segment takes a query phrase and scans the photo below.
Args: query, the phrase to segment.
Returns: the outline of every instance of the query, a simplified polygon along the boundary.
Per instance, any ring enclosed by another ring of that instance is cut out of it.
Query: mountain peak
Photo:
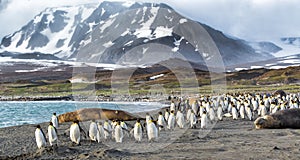
[[[219,51],[226,66],[234,64],[267,59],[273,56],[265,50],[259,53],[252,47],[244,41],[237,38],[234,39],[208,26],[192,20],[181,15],[169,6],[163,3],[116,2],[105,1],[97,4],[61,7],[57,8],[48,8],[35,17],[27,24],[18,31],[3,38],[0,46],[3,50],[8,52],[29,53],[44,53],[51,54],[61,59],[70,60],[74,58],[81,58],[77,55],[79,54],[86,58],[100,57],[100,62],[109,63],[117,63],[123,57],[123,63],[131,63],[136,61],[140,64],[151,63],[157,63],[158,58],[163,61],[172,58],[180,58],[197,63],[205,63],[204,60],[212,58],[212,55],[204,50],[210,51],[206,48],[201,50],[200,46],[194,45],[194,40],[202,36],[197,32],[203,27]],[[147,57],[148,59],[140,59],[144,54],[152,52],[157,56]],[[192,26],[186,26],[187,23],[196,24]],[[202,40],[207,40],[203,36]],[[101,55],[95,55],[101,53]]]

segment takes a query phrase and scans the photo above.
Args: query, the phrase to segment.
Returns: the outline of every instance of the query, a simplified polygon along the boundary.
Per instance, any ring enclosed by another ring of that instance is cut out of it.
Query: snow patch
[[[104,30],[112,25],[116,19],[114,18],[112,18],[103,23],[101,27],[100,28],[101,32],[105,31]]]
[[[154,80],[160,77],[164,76],[164,74],[161,74],[157,75],[150,77],[150,80]]]
[[[111,41],[108,42],[103,44],[104,47],[108,48],[112,46],[113,45],[115,44]]]
[[[188,22],[187,21],[187,19],[180,19],[179,22],[181,24]]]
[[[175,47],[171,50],[174,52],[177,52],[179,49],[179,47]]]
[[[235,68],[236,71],[248,70],[248,68]]]
[[[130,46],[133,42],[133,40],[130,41],[123,45],[127,46]]]
[[[293,64],[296,63],[300,63],[300,60],[298,59],[291,59],[287,60],[279,61],[281,63],[289,63]]]
[[[262,67],[264,66],[252,66],[249,68],[254,69],[264,68]]]
[[[174,37],[174,45],[178,47],[179,47],[181,42],[184,38],[185,37],[182,37],[178,40],[177,41]]]
[[[126,2],[122,4],[124,6],[129,8],[130,7],[136,2],[132,1],[126,1]]]

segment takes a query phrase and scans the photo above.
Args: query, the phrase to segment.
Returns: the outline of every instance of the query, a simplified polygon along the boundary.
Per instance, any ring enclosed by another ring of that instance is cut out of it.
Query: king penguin
[[[97,139],[97,134],[98,130],[97,125],[95,121],[96,120],[92,120],[91,124],[90,122],[89,132],[89,136],[91,141],[96,141]]]
[[[160,132],[164,127],[165,129],[166,123],[166,121],[163,115],[162,116],[162,112],[159,112],[159,114],[158,118],[157,123],[160,127],[159,128]]]
[[[238,112],[235,105],[233,104],[231,109],[232,113],[233,120],[237,120],[238,118]]]
[[[53,113],[52,117],[51,118],[51,122],[52,122],[54,127],[57,129],[59,126],[58,119],[56,115],[56,113]]]
[[[101,139],[104,139],[105,135],[104,126],[103,128],[102,122],[99,122],[98,125],[97,138],[97,142],[100,143]]]
[[[183,129],[181,128],[184,128],[184,122],[185,124],[184,116],[180,110],[178,110],[176,116],[176,118],[177,126],[178,124],[179,128]]]
[[[221,121],[223,120],[223,110],[222,106],[218,106],[217,113],[218,120]]]
[[[80,129],[79,122],[80,121],[77,120],[73,121],[73,123],[70,128],[70,137],[71,141],[77,144],[78,146],[80,143]]]
[[[205,129],[207,126],[208,119],[207,116],[206,111],[204,111],[201,117],[201,129]]]
[[[251,122],[252,120],[252,115],[253,117],[252,112],[250,106],[251,105],[247,105],[246,107],[246,111],[247,117],[248,117]]]
[[[50,122],[48,128],[48,135],[50,146],[54,146],[53,145],[55,141],[57,142],[58,139],[57,134],[57,129],[54,127],[52,122]]]
[[[39,149],[40,149],[45,146],[46,146],[46,143],[47,141],[44,133],[43,130],[42,130],[40,125],[38,125],[36,126],[35,135],[37,146]]]
[[[170,114],[169,111],[169,109],[166,109],[164,117],[165,117],[166,122],[167,122]]]
[[[190,118],[189,122],[190,120],[190,127],[192,128],[196,128],[197,119],[195,113],[194,114],[193,110],[191,110],[191,113],[189,117]]]
[[[103,125],[104,131],[104,138],[107,140],[110,136],[111,131],[112,133],[112,128],[107,119],[104,123],[104,127]]]
[[[175,118],[174,111],[171,111],[170,115],[168,119],[168,129],[170,130],[174,130],[175,124]]]
[[[150,120],[149,121],[147,127],[147,133],[149,142],[155,141],[157,139],[158,135],[158,130],[155,124],[152,119]]]
[[[114,136],[117,143],[122,143],[123,139],[123,130],[120,124],[120,121],[117,121],[114,131]]]
[[[134,137],[136,142],[141,142],[142,138],[142,127],[139,119],[138,119],[135,124],[134,127]]]

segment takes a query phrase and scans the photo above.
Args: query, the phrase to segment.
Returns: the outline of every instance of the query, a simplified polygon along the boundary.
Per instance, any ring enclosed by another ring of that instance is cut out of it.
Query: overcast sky
[[[243,39],[255,41],[268,40],[280,37],[300,37],[300,0],[147,0],[147,2],[162,2],[167,4],[183,15],[189,18],[206,24],[227,34],[238,37]],[[89,3],[100,3],[102,0],[0,0],[0,39],[6,35],[18,30],[24,25],[28,23],[32,18],[47,7],[51,7]]]

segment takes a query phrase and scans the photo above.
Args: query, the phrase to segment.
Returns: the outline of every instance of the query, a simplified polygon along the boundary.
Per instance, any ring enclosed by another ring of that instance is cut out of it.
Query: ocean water
[[[136,112],[143,112],[160,109],[165,106],[161,103],[149,102],[85,102],[63,101],[46,101],[18,102],[14,101],[12,102],[0,102],[0,128],[25,124],[34,124],[43,122],[47,122],[50,120],[53,113],[56,112],[57,115],[76,110],[82,108],[96,108],[115,109],[122,110],[133,113]]]

